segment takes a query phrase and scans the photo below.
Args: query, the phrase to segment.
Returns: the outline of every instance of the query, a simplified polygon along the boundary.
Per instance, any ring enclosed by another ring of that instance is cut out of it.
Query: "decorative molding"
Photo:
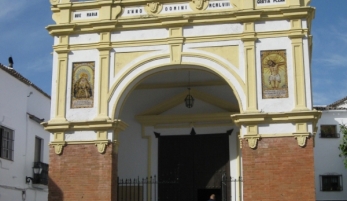
[[[113,85],[111,87],[108,100],[109,101],[114,98],[113,97],[115,92],[119,85],[124,82],[124,81],[130,73],[134,71],[138,68],[144,65],[157,60],[162,59],[166,59],[170,58],[169,55],[165,54],[160,54],[155,56],[154,56],[138,62],[128,68],[128,70],[123,73],[123,74],[119,76],[119,79],[115,81]],[[229,67],[219,60],[208,55],[191,53],[182,53],[183,56],[188,57],[193,57],[207,59],[217,64],[223,66],[226,70]],[[234,71],[229,69],[229,71],[239,83],[241,86],[243,91],[245,85],[239,75]],[[110,116],[116,116],[116,112],[120,110],[120,109],[116,107],[120,107],[120,105],[114,104],[110,102],[108,103],[114,105],[109,105],[110,109],[112,107],[110,110]],[[186,62],[183,64],[190,65],[198,65],[214,71],[214,70],[210,65],[206,65],[203,63],[190,63]],[[238,93],[235,93],[236,98],[238,102],[238,105],[242,105],[241,100]],[[225,75],[218,72],[215,73],[219,74],[222,78],[223,76],[224,80],[228,81],[230,80],[224,76]],[[228,84],[234,91],[238,91],[229,81],[228,83]],[[159,65],[152,66],[151,69],[146,69],[146,71],[162,66],[163,65],[157,64]],[[114,100],[112,100],[114,103],[120,100],[120,96],[117,96]],[[125,84],[126,86],[134,80],[127,80]],[[125,88],[122,88],[120,93],[124,92]],[[242,107],[240,107],[240,111],[242,114]]]
[[[293,111],[302,111],[309,110],[307,107],[306,96],[306,92],[305,81],[307,82],[305,79],[305,70],[303,52],[304,54],[303,45],[303,38],[299,36],[297,37],[291,37],[292,45],[292,49],[293,69],[294,71],[293,76],[294,80],[293,80],[295,92],[294,95],[295,105]],[[292,20],[291,25],[292,23],[292,28],[295,27],[301,26],[301,20]]]
[[[240,134],[238,137],[239,137],[240,144],[240,148],[242,148],[242,139],[244,139],[248,141],[249,147],[253,149],[256,148],[258,140],[259,140],[262,138],[277,138],[290,137],[294,137],[297,141],[299,146],[304,147],[306,144],[307,139],[311,137],[311,136],[315,137],[314,136],[307,132],[308,133],[297,133],[279,134],[268,134],[244,135],[242,138]]]
[[[180,64],[182,59],[182,54],[181,56],[182,48],[182,44],[172,44],[170,47],[170,60],[172,64]]]
[[[64,141],[54,141],[50,143],[54,148],[56,154],[59,155],[62,153],[63,149],[63,148],[66,144],[66,142]]]
[[[232,123],[229,118],[230,114],[230,113],[225,112],[227,113],[214,113],[198,114],[176,115],[148,115],[136,116],[136,120],[142,124],[142,125],[149,126],[156,126],[156,127],[161,124],[163,124],[167,126],[173,124],[182,123],[186,123],[187,127],[193,122],[194,122],[194,124],[201,122],[202,124],[205,123],[209,124],[210,123],[223,122],[227,123],[228,122],[230,126]]]
[[[197,11],[206,10],[208,6],[209,3],[208,0],[191,0],[190,4],[189,4],[191,8],[195,11]]]
[[[169,88],[176,88],[187,87],[187,83],[177,82],[170,83],[166,83],[162,82],[164,83],[152,84],[140,84],[136,86],[136,90],[143,89],[152,89]],[[194,82],[190,82],[190,86],[193,88],[194,87],[215,86],[228,86],[228,85],[225,81],[219,80],[215,80],[217,81]]]
[[[289,35],[288,30],[282,30],[280,31],[276,31],[260,32],[256,33],[258,37],[250,39],[246,33],[241,33],[218,35],[206,35],[200,36],[182,37],[185,44],[201,42],[201,43],[206,42],[222,41],[239,40],[245,41],[250,40],[255,40],[263,38],[276,37],[288,37],[292,35]],[[173,40],[169,38],[157,38],[159,39],[138,40],[134,40],[110,42],[110,48],[126,47],[147,46],[157,46],[171,44],[169,43]],[[72,44],[68,46],[61,46],[57,45],[53,46],[55,50],[61,49],[68,48],[67,53],[71,50],[100,49],[101,43]],[[76,33],[86,32],[90,32],[91,28],[87,27],[81,27],[82,30]],[[303,34],[307,36],[308,34],[308,30],[296,30],[296,32],[304,32]],[[204,47],[194,48],[195,49],[199,49],[204,50],[204,48],[214,48],[209,46]],[[120,28],[116,30],[122,30],[121,26]],[[220,47],[225,47],[224,45]],[[187,54],[186,52],[182,54]]]
[[[104,153],[109,142],[108,140],[95,140],[94,143],[95,141],[95,146],[97,146],[97,149],[100,154],[103,154]]]
[[[61,0],[50,0],[51,5],[57,5],[60,1]]]
[[[294,137],[297,141],[299,146],[304,147],[306,144],[307,139],[310,137],[310,133],[293,133]]]
[[[93,121],[75,122],[56,122],[52,123],[50,122],[46,122],[42,123],[46,130],[53,133],[54,132],[59,132],[69,130],[69,131],[92,130],[112,130],[116,129],[125,130],[125,129],[128,125],[122,121],[117,119],[112,120]]]
[[[112,14],[111,19],[117,19],[120,14],[121,14],[123,9],[122,8],[122,7],[118,5],[119,6],[113,7],[112,8]]]
[[[195,89],[191,89],[191,95],[195,98],[217,107],[226,111],[228,111],[232,113],[238,113],[240,109],[238,105],[237,104],[233,104],[229,102],[219,98],[215,97],[208,93],[203,92]],[[188,91],[185,91],[181,93],[173,96],[165,101],[160,103],[153,107],[148,109],[145,111],[138,114],[138,116],[151,115],[155,115],[160,114],[171,109],[176,106],[182,104],[184,99],[188,93]]]
[[[182,55],[182,57],[190,57],[203,58],[209,60],[218,64],[223,67],[230,72],[237,81],[240,86],[241,86],[242,90],[241,94],[245,93],[246,87],[245,83],[238,73],[234,70],[229,67],[228,65],[214,57],[207,55],[199,53],[200,54],[189,52],[183,52]],[[241,106],[242,104],[238,93],[235,93],[235,95],[237,99],[240,106],[240,112],[243,113],[243,110]],[[234,85],[230,84],[228,85],[234,90],[232,91],[237,91],[235,87],[234,89]],[[223,78],[225,77],[223,75],[219,75]],[[198,65],[202,66],[204,65],[200,64]],[[223,79],[226,80],[228,79]],[[193,63],[192,65],[194,65]],[[211,70],[213,70],[212,68]]]
[[[253,149],[255,149],[257,147],[257,143],[260,138],[260,135],[244,135],[244,137],[242,137],[248,141],[248,143],[249,147]]]
[[[174,17],[170,14],[164,15],[159,18],[157,17],[150,17],[144,18],[140,16],[132,19],[119,17],[116,19],[115,13],[112,13],[112,21],[104,20],[105,21],[100,20],[88,23],[82,22],[76,22],[68,24],[60,24],[61,22],[55,25],[50,25],[46,28],[51,35],[60,35],[74,31],[79,33],[85,31],[90,32],[98,27],[104,27],[113,24],[117,30],[136,28],[137,29],[144,29],[155,28],[172,23],[176,23],[180,24],[189,23],[190,27],[196,24],[200,24],[223,23],[221,22],[231,23],[235,22],[238,23],[246,21],[261,21],[284,18],[289,19],[307,18],[310,23],[314,15],[314,9],[310,7],[301,7],[297,8],[284,8],[264,10],[243,11],[232,11],[210,12],[206,12],[203,17],[195,12],[183,14],[179,13]],[[62,9],[55,10],[53,12],[58,16],[62,16]],[[86,9],[87,2],[85,2],[84,9]],[[92,6],[90,9],[96,8],[98,6]],[[80,10],[76,8],[75,10]]]
[[[321,114],[321,112],[313,110],[314,111],[294,111],[290,112],[274,113],[265,113],[243,114],[237,114],[231,115],[231,118],[235,124],[240,125],[260,124],[273,123],[279,123],[288,122],[292,123],[301,122],[315,122],[320,118]]]
[[[163,7],[163,5],[161,3],[157,2],[150,2],[152,3],[147,3],[145,7],[145,11],[149,14],[156,14],[160,13]]]
[[[243,147],[242,139],[243,139],[240,134],[239,136],[238,134],[239,144],[241,150]]]

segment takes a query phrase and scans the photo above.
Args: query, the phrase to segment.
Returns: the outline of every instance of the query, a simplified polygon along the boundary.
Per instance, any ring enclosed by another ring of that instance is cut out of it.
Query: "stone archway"
[[[189,137],[190,130],[193,128],[197,131],[196,138],[200,144],[212,143],[207,140],[218,140],[223,139],[226,146],[225,150],[216,144],[214,147],[221,149],[214,152],[221,151],[226,155],[217,163],[217,158],[211,163],[204,163],[206,166],[204,170],[211,169],[202,175],[199,172],[200,177],[194,180],[185,178],[189,175],[183,175],[185,169],[187,165],[181,167],[182,175],[181,185],[195,182],[196,186],[185,199],[188,199],[190,195],[197,200],[199,194],[213,190],[219,192],[218,199],[220,199],[221,193],[221,187],[220,182],[224,171],[228,177],[231,171],[234,178],[239,176],[240,172],[238,152],[238,141],[236,131],[230,136],[225,134],[228,130],[239,130],[232,124],[230,116],[232,114],[239,113],[237,99],[228,85],[218,76],[200,67],[188,65],[182,65],[172,69],[166,70],[163,66],[163,71],[154,73],[148,76],[139,83],[135,87],[126,98],[123,104],[119,118],[126,122],[129,126],[126,130],[119,135],[118,168],[119,178],[133,178],[157,175],[160,180],[170,180],[173,178],[165,178],[165,174],[161,176],[159,157],[160,151],[159,138],[153,132],[165,138],[170,136],[174,138],[178,135],[182,135],[182,139],[188,147],[185,148],[194,147],[187,145],[196,141],[191,141]],[[184,99],[188,93],[188,71],[190,75],[191,87],[191,94],[195,100],[194,106],[188,109],[184,104]],[[197,153],[203,158],[205,153],[199,153],[203,147],[196,145]],[[220,165],[225,164],[220,167],[213,166],[214,163]],[[223,172],[215,173],[213,171],[223,171]],[[211,175],[204,175],[208,172]],[[163,170],[169,172],[172,170]],[[161,196],[160,191],[158,196]],[[165,194],[170,197],[166,192]]]

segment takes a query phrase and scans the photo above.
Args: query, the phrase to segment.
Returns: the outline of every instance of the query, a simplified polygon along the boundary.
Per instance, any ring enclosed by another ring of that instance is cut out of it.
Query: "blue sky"
[[[54,23],[51,17],[50,5],[49,0],[0,0],[0,28],[1,32],[0,39],[0,63],[8,65],[8,57],[12,55],[14,62],[14,67],[17,71],[30,80],[36,85],[49,94],[51,90],[52,64],[52,51],[53,39],[44,28],[47,26]],[[329,104],[347,96],[347,14],[346,10],[347,0],[312,0],[311,6],[316,7],[316,12],[312,27],[313,42],[312,77],[313,101],[315,105],[320,105]]]

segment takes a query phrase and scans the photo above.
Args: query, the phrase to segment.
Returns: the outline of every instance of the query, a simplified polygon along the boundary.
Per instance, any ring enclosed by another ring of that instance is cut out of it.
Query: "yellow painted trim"
[[[219,122],[196,122],[192,123],[192,122],[181,123],[159,124],[155,125],[154,128],[157,129],[175,128],[192,128],[192,127],[196,128],[213,127],[229,127],[233,125],[230,121],[225,120],[225,123]]]
[[[147,3],[144,9],[145,9],[145,11],[149,14],[156,14],[160,13],[163,7],[163,6],[164,5],[159,2],[150,2],[152,3]]]
[[[231,118],[235,124],[239,125],[255,125],[271,123],[271,124],[276,123],[282,123],[289,122],[287,123],[308,122],[313,122],[311,123],[317,122],[321,115],[321,112],[317,111],[291,111],[293,112],[273,113],[266,113],[244,114],[237,114],[231,115]]]
[[[224,99],[217,98],[209,94],[195,89],[191,89],[191,94],[198,99],[199,99],[210,104],[230,112],[239,112],[240,110],[239,106],[231,103],[231,102],[223,100]]]
[[[157,84],[139,84],[136,88],[136,90],[147,89],[152,89],[169,88],[174,88],[187,87],[187,84],[185,83],[159,83]],[[205,82],[190,82],[190,87],[192,88],[196,87],[209,86],[227,86],[227,83],[224,81],[207,81]]]
[[[143,51],[125,52],[115,52],[114,55],[114,66],[111,66],[110,69],[114,68],[114,77],[117,76],[120,71],[127,65],[132,61],[137,58],[146,54],[153,52],[154,51],[151,50],[147,51]]]
[[[181,55],[182,51],[183,37],[183,32],[182,27],[171,27],[173,28],[169,28],[169,34],[168,43],[170,46],[170,60],[172,64],[180,64],[182,59]]]
[[[220,56],[221,57],[226,60],[235,67],[239,69],[240,69],[240,64],[239,59],[240,61],[239,48],[240,48],[239,45],[225,45],[221,46],[209,46],[192,48],[198,50],[203,51]]]
[[[238,73],[231,69],[228,65],[221,61],[215,58],[205,54],[199,53],[184,52],[183,51],[182,56],[195,57],[200,58],[207,59],[216,63],[228,70],[234,77],[242,88],[242,92],[245,93],[245,89],[246,87],[245,83],[241,78]],[[235,95],[237,98],[241,109],[241,106],[239,96],[236,92]],[[232,84],[228,82],[229,86],[234,90],[235,93],[236,89],[231,85]],[[224,76],[223,76],[219,74],[223,79],[227,81],[229,79],[225,79]],[[212,67],[211,69],[210,67],[209,69],[213,71]],[[200,64],[199,66],[201,66]]]
[[[180,64],[182,59],[181,55],[182,51],[182,44],[173,44],[171,45],[170,46],[170,62],[173,64]],[[183,40],[182,41],[183,43]]]
[[[56,154],[59,155],[62,153],[63,149],[63,148],[66,144],[65,139],[65,133],[63,132],[57,132],[53,133],[54,137],[53,136],[53,141],[49,144],[53,146]]]
[[[84,141],[65,141],[67,145],[74,145],[89,144],[95,144],[95,141],[93,140],[88,140]]]
[[[239,136],[240,140],[244,139],[247,140],[250,148],[255,149],[257,146],[258,141],[262,139],[260,138],[278,138],[289,137],[293,137],[297,140],[298,144],[300,147],[304,147],[306,144],[307,139],[314,136],[313,134],[306,132],[302,133],[298,133],[280,134],[260,134],[244,135],[243,137]]]
[[[292,44],[293,65],[294,75],[294,82],[293,80],[294,86],[295,104],[294,111],[306,110],[310,110],[307,107],[306,102],[305,71],[304,64],[303,45],[303,41],[302,36],[298,36],[294,35],[296,36],[291,36]]]
[[[68,24],[72,29],[70,32],[74,30],[86,30],[87,27],[90,30],[99,30],[106,26],[110,31],[112,26],[117,30],[134,29],[146,29],[167,26],[188,25],[190,26],[203,24],[228,23],[250,21],[259,21],[281,19],[286,19],[311,18],[314,14],[314,9],[310,7],[299,7],[297,8],[283,8],[259,10],[252,10],[244,11],[238,10],[230,11],[208,12],[202,14],[194,13],[189,13],[182,15],[174,16],[170,15],[157,17],[151,16],[145,18],[141,17],[126,19],[119,18],[119,19],[108,20],[93,22],[77,22]],[[56,25],[51,25],[46,28],[51,35],[61,35],[67,32],[62,28],[68,26],[62,22],[69,23],[69,19],[64,19],[60,24]],[[62,16],[62,12],[67,12],[70,10],[65,11],[61,10],[59,15],[57,9],[53,10],[56,16]]]
[[[63,132],[68,130],[71,131],[93,130],[99,131],[106,130],[113,130],[118,128],[119,129],[124,130],[128,125],[122,121],[117,119],[118,120],[112,120],[94,121],[74,122],[45,122],[41,124],[43,125],[45,130],[50,132],[52,133],[59,132]]]
[[[256,63],[255,48],[255,40],[254,36],[251,36],[251,38],[243,39],[244,45],[244,51],[246,79],[245,84],[246,82],[246,108],[245,113],[257,113],[259,112],[257,108],[257,87],[256,66],[255,61]],[[248,28],[251,35],[255,34],[251,32],[254,30],[254,23],[249,23]],[[246,28],[248,26],[245,26],[245,30]]]
[[[56,70],[56,76],[57,74],[56,81],[56,93],[55,116],[49,121],[52,122],[66,122],[66,100],[67,80],[68,59],[68,55],[69,51],[56,51],[58,54],[58,62]],[[61,46],[66,44],[66,39],[62,40],[61,38],[60,42]],[[62,38],[66,38],[68,37],[64,37]]]
[[[293,137],[293,133],[274,133],[272,134],[259,134],[260,138],[273,138],[288,137]]]
[[[172,97],[161,103],[160,103],[153,107],[148,109],[145,111],[139,114],[138,116],[149,115],[158,115],[169,110],[174,107],[183,103],[184,98],[187,96],[188,92],[189,91],[185,91]],[[236,106],[229,102],[222,99],[217,98],[209,94],[200,91],[195,89],[191,89],[191,94],[194,98],[198,99],[215,106],[227,111],[232,112],[239,112],[239,108],[236,104]]]
[[[250,34],[241,33],[237,34],[233,34],[213,35],[200,36],[184,37],[178,40],[184,40],[184,44],[195,43],[212,42],[221,41],[242,40],[247,40],[247,36],[248,38]],[[110,42],[110,47],[114,48],[123,47],[153,46],[168,45],[173,41],[168,38],[162,39],[137,40]],[[267,38],[288,37],[292,35],[300,35],[307,36],[308,32],[308,29],[298,29],[300,30],[291,31],[285,30],[277,31],[259,32],[255,33],[256,35],[256,39]],[[100,43],[95,43],[73,44],[68,46],[69,50],[77,50],[94,49],[98,49],[104,46]],[[95,33],[95,29],[94,31],[74,32],[79,34],[88,33]],[[60,45],[56,45],[53,49],[59,49]],[[204,48],[208,48],[211,46],[207,46],[203,47],[195,48],[194,49]]]
[[[108,102],[110,102],[111,97],[112,99],[113,94],[121,82],[133,71],[141,66],[158,59],[169,58],[169,55],[165,54],[161,54],[161,55],[154,56],[146,59],[137,63],[130,67],[128,67],[128,71],[124,72],[122,76],[112,85],[110,92],[108,96]],[[239,94],[234,92],[237,91],[230,81],[224,77],[224,75],[217,73],[219,72],[214,71],[214,69],[209,66],[201,64],[191,63],[182,63],[182,65],[186,64],[188,65],[192,65],[204,67],[211,70],[213,72],[214,72],[223,78],[229,85],[233,90],[238,102],[239,107],[241,112],[243,111],[242,107],[242,103],[240,100]],[[182,56],[187,56],[198,57],[208,59],[222,66],[227,69],[228,69],[227,65],[220,61],[207,55],[191,53],[182,53]],[[245,85],[237,73],[229,69],[229,70],[239,83],[243,90]],[[141,74],[152,70],[159,67],[168,66],[169,64],[164,65],[162,63],[161,65],[153,66],[148,69],[145,69]],[[114,103],[111,117],[114,118],[115,116],[115,112],[117,111],[117,107],[123,107],[119,104],[115,104]],[[133,80],[129,80],[127,84],[127,86],[134,81],[135,77]],[[126,87],[124,87],[121,92],[122,95],[126,89]],[[114,101],[118,103],[120,96]]]
[[[99,52],[99,69],[98,67],[99,72],[98,83],[97,82],[98,90],[98,94],[97,101],[98,105],[97,106],[97,117],[94,119],[97,120],[109,119],[111,118],[107,116],[108,111],[107,110],[107,97],[109,86],[108,87],[109,82],[110,60],[110,52],[111,48],[109,47],[110,43],[110,38],[111,34],[108,32],[102,32],[104,33],[100,33],[100,44],[103,46],[98,48]]]
[[[175,115],[151,115],[137,116],[135,117],[138,122],[142,125],[147,126],[155,126],[161,124],[169,124],[186,123],[205,122],[209,123],[214,122],[216,123],[221,122],[230,122],[230,126],[233,123],[230,119],[230,114],[232,113],[207,113],[209,114],[203,113],[205,114],[197,114]]]

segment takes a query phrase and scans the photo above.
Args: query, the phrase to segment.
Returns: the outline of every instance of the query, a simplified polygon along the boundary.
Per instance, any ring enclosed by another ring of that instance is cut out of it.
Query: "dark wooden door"
[[[229,144],[228,135],[224,134],[210,134],[208,135],[196,135],[174,136],[163,136],[159,137],[158,159],[159,189],[158,195],[159,201],[173,201],[177,200],[182,201],[206,201],[209,197],[205,195],[209,193],[213,188],[218,200],[221,187],[221,178],[223,173],[229,175]]]

